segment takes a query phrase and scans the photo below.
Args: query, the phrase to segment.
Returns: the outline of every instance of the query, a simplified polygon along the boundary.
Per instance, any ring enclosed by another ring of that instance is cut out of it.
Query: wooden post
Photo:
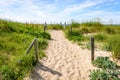
[[[2,80],[2,73],[0,71],[0,80]]]
[[[72,34],[72,25],[70,25],[70,34]]]
[[[26,54],[28,54],[35,42],[35,38],[27,49],[25,53]]]
[[[94,59],[94,37],[91,37],[90,39],[91,51],[91,61],[95,60]]]
[[[47,23],[45,21],[44,27],[44,31],[46,31],[47,27]]]
[[[64,24],[64,30],[66,27],[66,21]]]
[[[36,60],[38,63],[38,42],[36,37],[34,45],[35,52]]]

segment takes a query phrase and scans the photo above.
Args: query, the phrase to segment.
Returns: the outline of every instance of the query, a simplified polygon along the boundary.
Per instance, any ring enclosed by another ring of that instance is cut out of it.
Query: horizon
[[[23,22],[41,23],[47,22],[48,23],[58,23],[62,22],[63,23],[65,22],[70,23],[72,19],[78,22],[82,22],[95,21],[97,18],[101,23],[108,24],[120,24],[120,0],[99,0],[101,1],[95,0],[67,0],[63,1],[59,0],[21,0],[10,0],[12,1],[6,0],[1,0],[0,3],[0,18],[2,19],[6,19],[19,22]]]

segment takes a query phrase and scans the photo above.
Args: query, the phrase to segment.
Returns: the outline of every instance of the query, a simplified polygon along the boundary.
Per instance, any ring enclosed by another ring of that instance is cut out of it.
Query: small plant
[[[110,61],[108,57],[97,57],[97,59],[93,61],[92,62],[93,65],[99,68],[106,69],[116,69],[117,65],[111,61]]]
[[[96,70],[90,71],[90,80],[120,80],[120,78],[117,76],[120,75],[120,72],[118,71],[108,71],[110,70],[106,71],[108,70],[102,70],[98,69]]]
[[[90,76],[89,74],[90,80],[120,80],[119,76],[120,74],[120,72],[116,70],[117,66],[116,64],[111,61],[110,61],[108,57],[97,57],[97,59],[92,62],[93,65],[99,68],[103,68],[101,69],[99,69],[90,71]]]

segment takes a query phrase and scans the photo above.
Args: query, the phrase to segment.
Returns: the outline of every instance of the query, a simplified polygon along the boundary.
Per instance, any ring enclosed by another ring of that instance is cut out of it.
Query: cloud
[[[1,0],[0,3],[0,16],[1,18],[5,18],[15,20],[24,22],[29,21],[34,21],[41,22],[41,23],[46,21],[49,22],[61,22],[70,21],[71,19],[75,19],[79,20],[83,19],[84,16],[86,18],[97,17],[95,16],[103,18],[106,17],[111,18],[115,18],[120,19],[120,18],[116,16],[118,16],[120,15],[119,11],[115,12],[110,12],[107,10],[103,10],[101,7],[101,5],[105,5],[109,4],[108,6],[113,3],[114,0],[82,0],[81,1],[77,0],[67,0],[63,1],[59,0]],[[117,2],[116,0],[115,4],[119,4],[118,0]],[[106,20],[108,20],[107,18]]]

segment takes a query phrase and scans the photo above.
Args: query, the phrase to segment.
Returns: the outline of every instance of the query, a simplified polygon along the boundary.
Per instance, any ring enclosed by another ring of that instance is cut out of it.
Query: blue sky
[[[92,20],[96,20],[96,18],[99,18],[100,21],[106,23],[111,23],[111,21],[115,24],[120,24],[120,0],[0,0],[0,18],[8,19],[16,21],[27,22],[37,22],[41,23],[45,22],[45,21],[50,23],[57,22],[69,22],[74,19],[75,20],[79,22],[87,21]]]

